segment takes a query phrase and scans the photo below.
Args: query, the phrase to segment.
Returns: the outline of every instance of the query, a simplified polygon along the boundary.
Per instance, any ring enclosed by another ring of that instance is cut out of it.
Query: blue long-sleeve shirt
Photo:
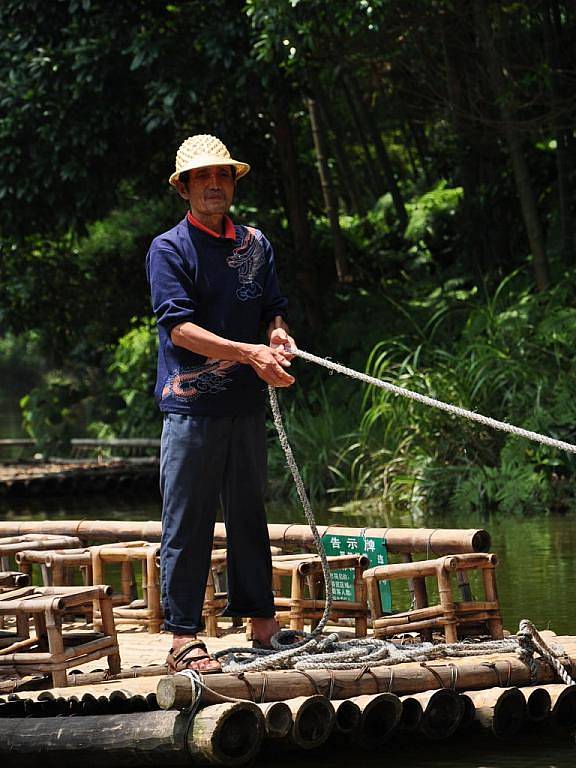
[[[161,411],[197,415],[234,415],[248,413],[263,407],[266,386],[250,366],[234,362],[207,358],[173,344],[170,336],[173,326],[189,321],[224,338],[245,343],[258,343],[262,325],[278,315],[286,316],[287,301],[279,291],[272,246],[260,230],[251,227],[233,225],[228,218],[225,236],[219,236],[203,227],[194,226],[186,217],[174,227],[153,240],[146,258],[146,269],[159,332],[159,348],[155,396]]]

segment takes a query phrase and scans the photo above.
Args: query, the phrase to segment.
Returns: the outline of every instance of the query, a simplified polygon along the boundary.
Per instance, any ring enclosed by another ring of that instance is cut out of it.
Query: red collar
[[[206,234],[219,239],[229,239],[236,240],[236,234],[234,225],[232,221],[228,216],[224,215],[224,233],[223,235],[207,227],[195,218],[189,210],[187,214],[187,219],[190,224]]]

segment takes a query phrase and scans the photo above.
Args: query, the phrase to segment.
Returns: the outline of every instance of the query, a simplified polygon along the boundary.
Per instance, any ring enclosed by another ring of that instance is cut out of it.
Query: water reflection
[[[530,739],[527,735],[515,743],[501,743],[486,737],[475,737],[462,741],[429,742],[416,747],[391,741],[379,754],[360,752],[350,747],[338,751],[320,751],[306,755],[298,754],[298,763],[306,768],[357,768],[380,768],[384,765],[394,765],[400,768],[493,768],[573,768],[576,761],[576,747],[567,740],[560,745],[552,740]],[[291,768],[294,764],[294,757],[263,754],[257,763],[257,768]]]

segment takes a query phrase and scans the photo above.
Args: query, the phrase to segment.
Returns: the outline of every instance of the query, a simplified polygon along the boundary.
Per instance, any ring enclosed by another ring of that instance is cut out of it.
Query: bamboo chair
[[[18,571],[9,571],[7,572],[0,572],[0,594],[18,588],[24,587],[29,585],[30,581],[29,575]]]
[[[97,583],[105,583],[104,573],[107,565],[115,563],[121,563],[121,594],[126,604],[114,606],[114,614],[117,624],[134,624],[146,627],[149,633],[160,633],[163,617],[160,598],[160,578],[158,559],[160,544],[141,541],[108,544],[90,547],[93,580]],[[132,600],[133,586],[133,564],[140,564],[141,577],[142,600]],[[97,606],[95,603],[93,620],[95,629],[99,628],[100,622]]]
[[[445,556],[434,560],[383,565],[366,570],[363,575],[367,588],[375,637],[386,637],[407,632],[418,632],[429,639],[434,630],[443,630],[446,643],[458,643],[459,631],[476,624],[485,629],[493,639],[503,639],[503,628],[495,576],[495,570],[498,560],[495,554],[471,553]],[[401,579],[411,581],[415,609],[390,615],[383,615],[379,586],[379,581]],[[481,571],[484,594],[484,601],[472,600],[467,575],[472,569]],[[440,601],[438,605],[429,606],[426,578],[436,579]],[[456,577],[467,598],[460,601],[454,600],[452,578]]]
[[[54,550],[25,550],[17,553],[15,558],[18,565],[30,573],[33,566],[37,564],[40,568],[43,586],[73,586],[75,582],[75,576],[79,573],[82,586],[89,586],[93,585],[90,548],[85,548]],[[86,604],[82,609],[82,613],[87,623],[91,623],[93,619],[92,605]],[[117,598],[115,594],[112,598],[113,604]],[[78,613],[77,607],[72,611]]]
[[[276,555],[272,559],[273,577],[277,582],[283,576],[290,576],[290,596],[275,595],[275,607],[280,613],[279,618],[282,624],[286,620],[291,629],[303,631],[305,622],[310,622],[311,629],[315,628],[323,614],[325,605],[322,597],[325,592],[325,587],[321,561],[317,555],[299,555]],[[356,637],[364,637],[367,633],[368,609],[366,583],[361,576],[369,564],[368,558],[363,555],[327,557],[330,571],[354,568],[354,579],[355,601],[334,601],[330,615],[330,620],[336,622],[344,618],[354,618]]]
[[[11,570],[11,561],[15,560],[15,557],[18,552],[25,550],[42,550],[79,548],[83,545],[79,538],[71,536],[44,534],[25,534],[23,535],[4,537],[0,538],[0,570],[5,571]],[[24,572],[29,573],[29,569]]]
[[[51,674],[54,687],[65,687],[67,683],[66,669],[107,656],[110,674],[118,674],[121,669],[120,658],[111,600],[111,588],[99,585],[92,587],[25,587],[0,595],[0,617],[16,617],[17,637],[7,646],[0,648],[0,671],[22,674]],[[97,604],[102,626],[102,636],[96,637],[92,634],[63,634],[62,625],[66,612],[73,608],[79,608],[91,603]],[[30,619],[34,624],[34,637],[30,632]]]
[[[76,549],[62,550],[25,550],[17,553],[15,558],[18,565],[30,573],[32,565],[39,565],[41,570],[43,586],[74,586],[75,577],[79,572],[81,583],[85,586],[91,586],[95,581],[92,574],[92,547],[85,547]],[[120,562],[120,590],[115,589],[112,598],[112,605],[120,607],[126,605],[134,601],[136,588],[134,578],[133,563],[131,559],[125,559]],[[86,620],[91,623],[93,619],[92,611],[86,609]],[[105,579],[96,579],[96,583]]]
[[[50,550],[25,550],[17,553],[15,558],[18,565],[30,571],[30,566],[35,564],[40,566],[44,586],[73,586],[75,574],[79,572],[83,586],[92,586],[91,552],[87,546],[83,548]]]

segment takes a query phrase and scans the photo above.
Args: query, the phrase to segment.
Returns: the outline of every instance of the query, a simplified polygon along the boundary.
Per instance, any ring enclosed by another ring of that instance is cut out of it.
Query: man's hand
[[[295,346],[293,341],[287,334],[287,327],[282,317],[278,316],[272,320],[267,330],[271,346],[238,342],[223,338],[190,322],[181,323],[171,330],[171,339],[173,344],[209,358],[249,364],[266,383],[275,387],[288,387],[294,383],[294,378],[283,369],[290,366],[291,355],[285,352],[285,345]]]
[[[290,366],[288,356],[281,347],[273,348],[263,344],[259,345],[250,345],[250,350],[248,354],[247,361],[252,367],[259,377],[268,384],[275,387],[287,387],[293,384],[295,380],[289,373],[283,369]]]
[[[277,316],[269,324],[267,332],[268,337],[271,348],[280,350],[284,353],[287,360],[292,360],[294,355],[286,352],[286,347],[293,349],[297,348],[294,339],[290,336],[288,327],[284,320],[281,316]]]
[[[271,348],[279,350],[283,352],[287,360],[293,360],[294,355],[286,351],[286,348],[292,349],[296,349],[296,345],[294,340],[283,328],[277,328],[272,331],[269,338]]]

